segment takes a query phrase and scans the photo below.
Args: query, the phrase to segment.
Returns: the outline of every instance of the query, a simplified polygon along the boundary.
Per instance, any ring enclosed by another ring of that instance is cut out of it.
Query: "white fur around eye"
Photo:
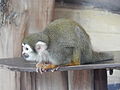
[[[29,57],[26,58],[24,57],[25,60],[30,61],[35,61],[40,60],[36,58],[38,58],[38,54],[36,54],[32,48],[29,46],[31,45],[25,44],[22,46],[22,55],[27,54]],[[26,50],[26,48],[27,48],[27,49]]]
[[[23,49],[22,53],[29,53],[33,51],[31,47],[27,44],[26,44],[22,47]]]

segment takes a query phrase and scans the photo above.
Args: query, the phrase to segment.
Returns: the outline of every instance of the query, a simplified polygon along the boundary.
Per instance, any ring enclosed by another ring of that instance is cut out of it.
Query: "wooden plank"
[[[93,85],[94,81],[94,75],[93,70],[83,70],[79,71],[69,71],[68,74],[69,88],[69,90],[93,90],[94,88],[94,83]]]
[[[7,69],[14,71],[21,71],[32,72],[36,72],[36,67],[35,66],[36,62],[30,62],[26,61],[22,58],[10,58],[12,59],[9,58],[7,59],[1,59],[0,62],[0,68]],[[61,67],[57,70],[59,71],[63,71],[74,70],[83,70],[96,69],[111,68],[120,68],[120,63],[119,58],[118,60],[114,60],[108,61],[98,62],[95,64],[96,63],[92,64],[87,64],[83,65],[71,66]]]
[[[97,62],[93,64],[89,64],[74,66],[61,67],[61,68],[57,70],[61,71],[74,70],[81,70],[96,69],[111,68],[119,68],[120,66],[120,62],[119,58],[120,60],[120,54],[119,56],[120,52],[119,51],[117,52],[111,52],[114,56],[114,60],[103,61],[101,62]],[[9,69],[9,70],[24,71],[31,72],[35,72],[36,70],[35,66],[36,62],[29,62],[25,60],[22,58],[3,58],[5,59],[0,59],[0,68]]]
[[[19,83],[20,76],[20,72],[16,72],[10,71],[4,69],[0,69],[0,90],[9,90],[7,89],[12,90],[20,90],[20,81]]]
[[[33,0],[35,1],[31,0],[24,0],[24,4],[26,1],[26,4],[25,4],[27,8],[27,9],[29,12],[29,28],[28,33],[34,33],[43,31],[43,30],[46,26],[49,22],[50,23],[53,18],[54,12],[54,8],[55,0]],[[22,5],[21,6],[22,8]]]
[[[52,73],[48,72],[47,73],[43,73],[42,76],[40,73],[36,74],[36,87],[37,85],[36,90],[68,90],[68,85],[67,72],[56,72]]]
[[[25,72],[21,72],[20,75],[20,84],[21,90],[36,90],[35,87],[35,83],[36,85],[35,80],[35,76],[36,74],[35,73]]]
[[[102,69],[100,70],[94,70],[94,81],[95,79],[94,83],[95,85],[94,84],[95,90],[108,90],[107,83],[107,73],[106,69]]]

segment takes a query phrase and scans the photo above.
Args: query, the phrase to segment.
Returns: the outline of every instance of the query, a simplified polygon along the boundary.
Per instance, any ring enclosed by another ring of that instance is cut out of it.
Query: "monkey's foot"
[[[36,64],[37,69],[36,70],[37,72],[40,71],[40,73],[47,72],[45,71],[51,70],[51,72],[53,72],[57,70],[58,70],[58,66],[57,65],[49,64],[43,64],[37,63],[39,64]]]
[[[68,64],[65,64],[65,66],[71,66],[80,65],[80,62],[76,62],[72,61]]]

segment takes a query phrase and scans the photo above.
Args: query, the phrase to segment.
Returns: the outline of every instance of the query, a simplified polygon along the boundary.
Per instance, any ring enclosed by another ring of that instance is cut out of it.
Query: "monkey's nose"
[[[28,58],[30,56],[28,54],[24,53],[21,55],[25,58]]]

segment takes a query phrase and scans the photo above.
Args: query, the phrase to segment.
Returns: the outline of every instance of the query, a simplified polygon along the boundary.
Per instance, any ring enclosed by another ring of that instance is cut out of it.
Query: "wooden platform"
[[[36,66],[35,68],[36,62],[30,62],[26,61],[22,58],[8,58],[0,59],[0,68],[7,70],[17,71],[20,72],[31,73],[32,76],[33,72],[34,74],[36,78],[36,79],[34,77],[33,82],[34,80],[38,80],[41,84],[39,84],[41,89],[46,88],[43,90],[47,90],[47,87],[43,87],[43,84],[52,85],[52,88],[54,88],[49,90],[56,90],[56,88],[54,87],[61,85],[61,86],[64,85],[60,90],[108,90],[107,83],[107,74],[106,69],[111,69],[115,68],[116,69],[120,68],[120,52],[115,52],[114,55],[114,60],[106,61],[102,62],[98,62],[95,64],[89,64],[74,66],[68,66],[59,68],[58,71],[65,71],[63,72],[58,72],[50,73],[52,72],[40,74],[41,73],[35,73],[34,72],[36,72]],[[55,83],[50,83],[53,81],[55,81]],[[55,80],[58,79],[57,81]],[[60,82],[57,82],[58,81]],[[64,83],[66,84],[63,84]],[[28,85],[29,87],[29,84]],[[69,89],[68,88],[69,86]]]
[[[12,58],[0,59],[0,68],[8,69],[14,71],[19,71],[32,72],[36,72],[36,66],[35,68],[36,62],[31,62],[25,61],[22,57],[20,58]],[[115,57],[114,57],[115,59],[113,60],[101,62],[97,62],[96,64],[89,64],[74,66],[68,66],[59,68],[58,71],[62,71],[75,70],[86,70],[95,69],[99,69],[114,68],[120,68],[120,62],[119,53],[115,53]]]

